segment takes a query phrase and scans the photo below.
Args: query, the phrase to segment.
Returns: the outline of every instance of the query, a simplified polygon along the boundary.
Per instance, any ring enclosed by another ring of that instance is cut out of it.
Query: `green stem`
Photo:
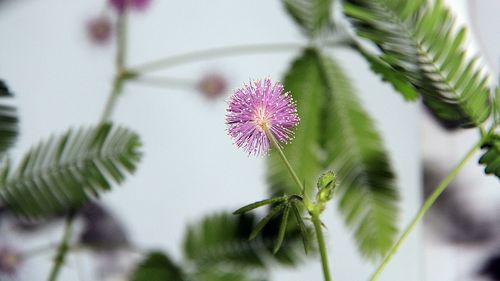
[[[123,79],[117,76],[114,80],[113,85],[113,87],[110,94],[107,99],[106,104],[100,119],[100,123],[104,123],[108,121],[110,119],[111,115],[114,110],[117,100],[122,90],[123,86]]]
[[[136,74],[141,74],[181,64],[201,60],[222,57],[226,57],[245,54],[266,53],[293,51],[303,49],[306,45],[299,43],[271,43],[267,44],[255,44],[235,46],[225,47],[221,47],[212,49],[196,51],[188,53],[176,55],[148,62],[130,69],[130,72]],[[349,46],[350,42],[346,42],[342,40],[327,42],[324,44],[329,47],[342,46]]]
[[[168,77],[146,76],[140,76],[130,80],[130,82],[147,85],[161,87],[172,87],[184,89],[195,89],[197,86],[196,82],[189,80],[185,79]]]
[[[433,192],[426,200],[418,212],[407,227],[399,239],[392,247],[384,258],[379,266],[373,274],[370,279],[372,281],[376,280],[385,268],[394,255],[418,223],[437,199],[453,180],[478,149],[482,146],[483,139],[472,148],[470,150],[459,163],[441,182]]]
[[[71,237],[72,227],[73,220],[76,212],[70,211],[67,216],[65,222],[64,233],[54,259],[54,264],[48,277],[48,281],[54,281],[56,280],[62,266],[64,262],[66,254],[69,248],[69,241]]]
[[[117,48],[115,60],[116,68],[116,72],[111,91],[100,119],[100,123],[105,123],[110,119],[115,107],[118,98],[121,93],[123,88],[123,84],[128,74],[130,73],[125,70],[125,62],[127,46],[127,12],[126,10],[119,15],[117,25],[117,37],[116,35]]]
[[[287,158],[278,142],[274,136],[270,131],[268,128],[264,128],[264,130],[267,136],[270,140],[272,144],[276,149],[277,150],[280,157],[285,164],[293,179],[297,185],[301,190],[299,191],[304,193],[304,198],[306,198],[306,192],[305,187],[297,175]]]
[[[319,249],[320,250],[322,266],[325,281],[329,281],[331,280],[328,260],[326,247],[324,238],[321,226],[320,215],[321,212],[318,205],[312,203],[308,197],[305,187],[298,177],[290,163],[287,158],[278,142],[274,136],[267,127],[264,126],[264,130],[267,136],[270,140],[273,146],[277,149],[278,153],[285,164],[295,182],[301,190],[303,195],[304,204],[308,210],[311,216],[312,221],[314,225]]]
[[[160,59],[143,64],[132,68],[130,72],[137,73],[143,73],[152,71],[184,63],[205,59],[237,55],[268,52],[270,53],[274,52],[291,51],[301,48],[304,45],[296,43],[280,43],[278,44],[255,44],[238,46],[224,47],[192,52],[173,56]]]
[[[322,226],[319,215],[319,211],[312,211],[311,213],[310,211],[312,221],[314,225],[315,231],[320,252],[323,272],[324,278],[325,281],[331,281],[331,278],[327,253],[325,241],[322,230]]]

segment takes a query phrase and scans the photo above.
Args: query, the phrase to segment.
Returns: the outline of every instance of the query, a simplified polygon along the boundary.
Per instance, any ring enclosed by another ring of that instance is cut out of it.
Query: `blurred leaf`
[[[130,242],[126,231],[122,223],[102,205],[95,202],[90,201],[80,208],[79,213],[82,219],[83,226],[79,236],[78,243],[79,245],[83,245],[97,251],[111,250],[130,247]]]
[[[281,213],[285,209],[286,205],[284,204],[280,204],[278,205],[273,207],[265,217],[260,220],[254,228],[249,237],[250,240],[254,239],[258,234],[267,224],[270,220]]]
[[[12,94],[7,86],[4,81],[0,80],[0,97],[11,96],[13,96],[13,94]]]
[[[500,126],[500,87],[496,87],[494,94],[494,104],[493,111],[494,121],[496,126]]]
[[[125,173],[130,173],[134,171],[141,155],[138,151],[140,144],[139,137],[134,133],[124,128],[108,124],[95,127],[75,130],[71,129],[57,137],[52,137],[40,143],[27,152],[14,174],[6,172],[0,184],[0,199],[10,210],[23,217],[32,219],[43,218],[78,208],[90,198],[97,197],[100,193],[111,189],[112,183],[121,183],[125,178]],[[3,168],[7,171],[9,167],[7,163]]]
[[[483,146],[483,148],[485,151],[479,160],[479,163],[485,165],[485,174],[493,174],[500,179],[500,135],[494,135],[488,143]]]
[[[298,113],[301,120],[296,130],[295,136],[292,142],[284,146],[283,151],[295,170],[299,178],[304,181],[307,189],[306,193],[311,194],[312,188],[322,167],[320,158],[321,150],[319,144],[322,122],[321,110],[325,102],[325,98],[320,71],[316,62],[310,52],[306,52],[292,63],[284,78],[284,88],[291,93],[297,104]],[[267,178],[271,188],[271,195],[276,196],[297,193],[299,188],[293,180],[289,172],[284,165],[277,151],[271,150],[270,156],[267,162]]]
[[[456,31],[453,17],[448,9],[443,5],[442,0],[432,1],[419,0],[413,1],[391,0],[344,0],[344,12],[352,21],[359,35],[375,43],[382,52],[380,59],[396,72],[401,73],[423,97],[424,102],[439,119],[456,124],[462,127],[472,127],[481,125],[490,115],[491,107],[487,84],[488,78],[482,71],[477,70],[476,62],[477,58],[470,59],[466,57],[464,46],[465,28]],[[400,92],[402,85],[406,88],[406,84],[397,84],[395,80],[389,79],[385,76]]]
[[[324,118],[325,123],[324,132],[325,137],[324,142],[326,153],[326,162],[337,174],[339,186],[336,193],[339,198],[339,207],[348,226],[354,230],[356,240],[361,253],[371,258],[382,256],[390,248],[397,233],[397,219],[398,209],[396,205],[399,198],[395,183],[394,174],[390,166],[389,159],[383,145],[382,139],[375,129],[375,124],[361,106],[355,91],[346,75],[337,62],[330,58],[317,56],[323,73],[325,90],[330,94]]]
[[[7,150],[14,144],[17,138],[18,132],[18,118],[16,108],[12,106],[4,104],[0,104],[0,158],[2,158]],[[13,96],[5,83],[0,79],[0,98],[8,98]]]
[[[319,33],[325,26],[329,24],[330,20],[330,9],[334,0],[281,0],[286,10],[296,23],[301,27],[305,34],[309,37],[313,37]]]
[[[175,264],[164,254],[160,252],[150,252],[146,257],[137,267],[134,271],[132,275],[131,281],[179,281],[186,280],[182,271],[180,267]]]
[[[311,187],[323,170],[332,170],[336,172],[339,185],[337,193],[340,199],[339,207],[347,224],[354,230],[357,243],[361,252],[368,257],[381,256],[390,247],[397,231],[396,226],[397,209],[396,204],[398,198],[394,183],[394,176],[380,137],[374,128],[374,123],[360,105],[349,79],[346,75],[332,59],[321,55],[316,50],[308,49],[292,65],[285,78],[285,89],[289,90],[297,102],[301,122],[297,132],[297,138],[291,143],[285,146],[285,153],[301,178],[306,181],[306,186]],[[294,187],[288,172],[274,152],[269,162],[270,172],[268,176],[274,193],[291,191]]]
[[[387,82],[392,85],[394,89],[398,92],[402,94],[403,98],[407,101],[415,101],[419,96],[412,84],[408,81],[404,74],[394,69],[387,63],[376,55],[371,53],[360,45],[358,45],[357,48],[360,53],[368,62],[372,71],[380,75],[383,81]]]
[[[247,271],[243,272],[237,268],[228,269],[212,268],[206,268],[196,273],[194,280],[199,281],[264,281],[269,280],[261,276],[257,274],[253,274]]]
[[[248,237],[252,230],[254,225],[254,217],[246,215],[235,216],[223,213],[205,217],[200,223],[193,224],[188,227],[184,242],[184,248],[185,256],[199,266],[205,266],[209,267],[216,264],[225,263],[256,267],[264,267],[265,265],[257,250],[261,248],[260,241],[248,241]]]
[[[273,244],[278,234],[278,228],[279,222],[271,221],[263,230],[262,235],[256,239],[249,241],[248,237],[256,225],[254,216],[249,214],[235,216],[228,213],[219,214],[208,216],[201,221],[188,227],[184,242],[184,250],[186,258],[195,264],[200,269],[204,268],[223,267],[235,267],[240,270],[249,269],[264,269],[272,265],[271,261],[282,264],[294,264],[301,258],[298,254],[299,250],[299,235],[298,230],[289,230],[287,234],[287,239],[280,250],[276,255],[272,255]]]

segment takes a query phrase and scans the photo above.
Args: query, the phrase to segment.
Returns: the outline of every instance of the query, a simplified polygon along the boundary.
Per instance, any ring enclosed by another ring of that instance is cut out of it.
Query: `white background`
[[[224,115],[226,105],[224,99],[210,103],[195,91],[130,84],[126,88],[112,119],[139,132],[144,142],[144,157],[136,174],[122,186],[102,198],[125,224],[134,243],[144,248],[162,248],[178,261],[182,260],[181,243],[186,223],[195,221],[207,214],[223,210],[232,210],[244,204],[263,198],[266,194],[264,159],[250,157],[234,147],[225,132]],[[0,76],[6,80],[15,93],[21,119],[21,136],[12,154],[15,160],[36,141],[72,126],[89,125],[97,122],[110,89],[113,67],[114,46],[96,47],[87,41],[84,28],[87,20],[101,11],[104,5],[100,0],[73,1],[61,0],[18,0],[0,11]],[[129,64],[134,65],[173,54],[213,47],[254,43],[306,42],[285,14],[279,1],[260,0],[168,1],[156,0],[146,13],[132,15],[130,25]],[[353,78],[366,108],[376,121],[389,151],[403,199],[400,225],[406,225],[419,206],[420,190],[419,130],[416,105],[407,103],[387,85],[374,76],[360,57],[347,51],[340,51],[335,54],[345,65]],[[234,88],[251,78],[271,77],[279,79],[297,52],[285,52],[277,54],[252,55],[205,61],[171,69],[163,74],[197,80],[205,73],[215,69],[226,73],[230,79],[230,87]],[[334,280],[366,280],[375,265],[360,260],[350,235],[333,207],[329,207],[325,214]],[[418,229],[401,249],[380,280],[423,280],[422,245]],[[322,280],[319,258],[312,258],[299,269],[273,269],[273,280]],[[22,280],[45,280],[51,255],[44,255],[27,262],[21,275]],[[61,232],[58,228],[35,242],[27,237],[16,237],[18,244],[25,248],[59,240]],[[60,280],[78,280],[75,259],[71,256]],[[86,273],[86,280],[93,280],[92,274]]]

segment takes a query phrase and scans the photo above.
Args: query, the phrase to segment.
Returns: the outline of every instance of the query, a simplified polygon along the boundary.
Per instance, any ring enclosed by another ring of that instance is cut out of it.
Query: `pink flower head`
[[[123,13],[126,9],[131,8],[138,11],[142,11],[146,9],[149,5],[151,1],[152,0],[109,0],[109,2],[114,9],[120,13]]]
[[[244,149],[250,154],[259,155],[266,154],[269,150],[271,141],[266,133],[266,129],[279,142],[288,142],[292,137],[294,132],[293,130],[300,120],[293,99],[288,93],[284,93],[283,85],[278,82],[273,85],[270,79],[266,78],[263,82],[259,80],[250,83],[242,88],[236,90],[230,99],[226,117],[226,123],[228,126],[228,133],[233,138],[236,145]]]
[[[87,25],[87,33],[90,40],[94,43],[98,44],[102,44],[107,43],[110,39],[112,31],[112,25],[111,21],[108,17],[104,16],[99,16],[90,20]]]

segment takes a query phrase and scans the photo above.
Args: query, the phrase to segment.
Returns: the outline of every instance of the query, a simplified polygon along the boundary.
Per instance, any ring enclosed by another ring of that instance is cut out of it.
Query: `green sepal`
[[[284,203],[279,205],[271,209],[271,211],[262,219],[259,222],[255,227],[251,233],[249,237],[249,240],[253,240],[259,233],[270,220],[275,216],[282,212],[285,207]]]
[[[275,245],[273,250],[273,254],[276,254],[279,250],[283,242],[287,227],[288,223],[288,219],[290,210],[290,204],[286,204],[283,206],[285,206],[280,226],[279,231]]]
[[[259,201],[249,204],[233,212],[233,214],[242,214],[252,210],[260,207],[263,206],[275,203],[282,202],[287,200],[287,196],[282,196],[280,197],[276,197]]]

